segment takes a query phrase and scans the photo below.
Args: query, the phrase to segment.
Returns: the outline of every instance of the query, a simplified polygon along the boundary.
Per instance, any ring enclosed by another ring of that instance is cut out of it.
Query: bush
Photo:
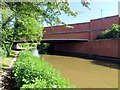
[[[26,88],[44,88],[42,87],[47,88],[66,88],[71,87],[71,86],[68,81],[65,80],[59,73],[59,72],[52,68],[52,67],[49,63],[45,62],[43,58],[42,57],[40,61],[39,58],[34,56],[33,55],[30,51],[21,51],[19,55],[18,59],[15,64],[13,68],[13,73],[15,77],[15,80],[17,84],[17,87],[20,87],[25,89]]]
[[[115,38],[120,38],[120,25],[113,24],[112,29],[110,31],[109,29],[104,31],[105,32],[101,32],[103,33],[99,35],[98,34],[97,39],[102,39]]]
[[[6,56],[6,54],[5,49],[4,51],[1,47],[0,50],[0,56],[1,58],[5,58]]]

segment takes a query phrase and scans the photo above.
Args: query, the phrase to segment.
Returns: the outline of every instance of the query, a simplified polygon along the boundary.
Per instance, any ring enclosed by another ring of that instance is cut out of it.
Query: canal
[[[72,57],[65,56],[53,55],[41,55],[44,56],[45,60],[48,62],[62,74],[60,75],[62,75],[67,79],[77,88],[118,88],[118,69],[114,67],[116,67],[116,65],[112,64],[99,61],[96,61],[87,59]]]

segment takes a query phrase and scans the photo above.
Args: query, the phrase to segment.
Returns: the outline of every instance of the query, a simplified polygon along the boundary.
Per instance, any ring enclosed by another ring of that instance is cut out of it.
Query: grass
[[[11,57],[7,58],[5,58],[0,60],[0,76],[1,74],[1,73],[7,70],[11,61],[13,58]]]
[[[2,57],[4,58],[0,57],[0,76],[2,72],[6,71],[9,67],[9,65],[11,61],[15,56],[15,52],[17,51],[11,50],[11,52],[10,57]]]

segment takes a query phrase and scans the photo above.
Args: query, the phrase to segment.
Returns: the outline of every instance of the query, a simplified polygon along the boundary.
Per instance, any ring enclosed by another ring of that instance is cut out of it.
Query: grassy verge
[[[19,56],[17,60],[14,65],[13,69],[12,73],[13,72],[15,78],[16,84],[17,82],[16,87],[19,88],[26,90],[38,88],[71,88],[71,84],[61,76],[59,72],[52,67],[49,63],[45,62],[43,58],[41,58],[41,60],[37,57],[33,56],[33,54],[29,51],[21,51],[19,54]]]
[[[11,53],[10,57],[6,57],[6,52],[0,48],[0,74],[1,76],[2,72],[6,71],[9,67],[9,65],[12,60],[15,56],[15,51],[12,50]]]
[[[7,58],[5,58],[0,60],[0,76],[1,74],[1,73],[7,70],[11,61],[13,58],[11,57]]]

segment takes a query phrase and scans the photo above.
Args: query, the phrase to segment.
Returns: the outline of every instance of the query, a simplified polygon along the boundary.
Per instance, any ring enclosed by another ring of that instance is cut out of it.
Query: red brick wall
[[[106,28],[111,28],[112,26],[112,24],[120,24],[120,16],[119,18],[117,14],[116,16],[108,17],[102,19],[98,19],[92,20],[90,22],[74,24],[70,24],[75,28],[66,28],[63,26],[56,26],[52,28],[48,27],[44,29],[46,31],[43,38],[48,39],[61,39],[59,38],[64,39],[64,38],[67,39],[88,39],[92,40],[89,42],[73,43],[61,43],[57,44],[56,42],[55,46],[55,50],[59,50],[67,52],[73,52],[82,53],[98,55],[112,57],[120,58],[120,40],[95,40],[97,35],[99,35],[102,31],[103,30],[99,30],[97,29]],[[76,33],[74,32],[80,30],[78,31],[86,30],[90,30],[90,32],[78,32]],[[59,34],[56,34],[56,32],[60,32]],[[61,32],[65,32],[64,34],[62,33]],[[72,34],[71,32],[72,30]]]
[[[113,16],[111,17],[106,17],[102,19],[98,19],[92,20],[90,22],[90,26],[91,30],[94,30],[98,28],[111,28],[112,26],[112,24],[118,24],[119,20],[119,17],[117,16]]]
[[[54,26],[53,28],[49,27],[47,27],[43,30],[47,32],[44,33],[57,32],[66,32],[67,31],[68,32],[78,30],[90,30],[90,22],[85,22],[87,23],[81,23],[75,24],[71,24],[69,25],[75,27],[73,28],[67,28],[64,26]]]
[[[120,18],[117,16],[113,16],[111,17],[107,17],[102,19],[98,19],[92,20],[90,22],[90,29],[93,30],[99,29],[102,28],[107,28],[105,29],[113,27],[112,26],[112,24],[120,24],[119,21]],[[98,30],[96,31],[91,32],[91,36],[90,40],[95,40],[97,35],[98,35],[103,31]]]
[[[65,40],[67,38],[78,39],[76,38],[81,39],[79,38],[83,39],[85,36],[85,40],[87,38],[91,40],[95,40],[97,35],[101,33],[103,31],[99,30],[96,29],[106,28],[111,28],[112,26],[112,24],[120,24],[120,20],[119,22],[120,18],[118,16],[119,15],[108,17],[107,17],[100,19],[91,20],[90,22],[83,23],[71,24],[69,24],[75,28],[66,28],[63,26],[54,26],[53,28],[47,27],[43,30],[46,31],[44,34],[43,38],[46,39],[53,38],[57,39],[55,38],[63,38],[64,36]],[[89,33],[87,37],[86,35],[88,34],[78,33],[79,34],[73,32],[76,31],[81,31],[84,30],[82,31],[87,30],[95,30],[97,31],[91,31],[89,36]],[[54,33],[56,32],[68,32],[65,34],[51,34],[49,33]],[[72,31],[73,33],[68,33]]]
[[[119,26],[120,24],[120,16],[119,18]]]
[[[117,40],[110,39],[112,40],[99,40],[87,42],[83,42],[79,43],[81,42],[77,43],[61,43],[57,44],[56,42],[54,49],[55,47],[55,51],[56,50],[67,52],[72,52],[81,53],[90,54],[104,56],[119,58],[120,58],[120,47],[119,49],[120,42],[120,38],[119,40],[115,39]]]
[[[44,38],[55,39],[89,39],[90,35],[89,37],[89,32],[83,32],[81,33],[74,33],[60,34],[53,34],[45,35]]]

